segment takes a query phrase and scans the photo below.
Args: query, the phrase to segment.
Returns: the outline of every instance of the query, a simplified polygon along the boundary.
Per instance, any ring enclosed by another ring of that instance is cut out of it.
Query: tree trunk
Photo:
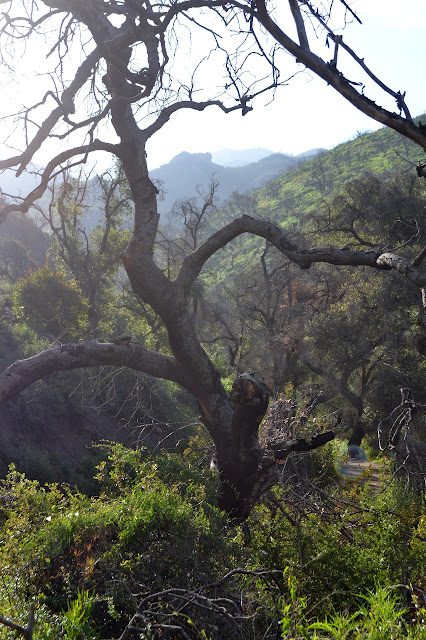
[[[136,173],[134,151],[126,152],[123,166],[135,199],[135,224],[133,236],[122,257],[133,291],[161,317],[167,329],[170,347],[184,377],[184,385],[195,397],[199,406],[202,420],[215,444],[222,489],[219,506],[237,520],[246,519],[256,499],[254,488],[258,484],[262,469],[262,454],[258,437],[258,428],[268,406],[269,393],[266,385],[252,375],[243,374],[235,383],[229,399],[220,381],[220,375],[199,342],[190,308],[190,293],[176,283],[172,283],[155,264],[152,249],[158,222],[155,187],[148,178],[145,154],[138,153],[140,168]]]
[[[217,449],[218,466],[222,484],[222,493],[219,505],[236,520],[244,520],[250,512],[255,500],[255,488],[262,474],[262,461],[263,457],[258,435],[259,426],[267,410],[269,401],[269,391],[266,384],[256,378],[253,374],[244,373],[234,383],[231,393],[231,399],[235,405],[232,412],[230,424],[231,442],[229,447]]]
[[[362,440],[365,435],[365,431],[362,424],[359,420],[354,427],[350,438],[348,442],[348,452],[351,457],[357,457]]]

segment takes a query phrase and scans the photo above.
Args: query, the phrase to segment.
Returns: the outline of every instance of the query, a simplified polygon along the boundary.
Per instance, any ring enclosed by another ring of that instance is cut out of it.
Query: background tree
[[[226,280],[226,285],[211,285],[208,296],[211,301],[213,320],[224,327],[222,340],[231,357],[231,365],[241,367],[240,361],[243,356],[246,368],[261,372],[274,394],[280,393],[289,381],[296,385],[304,377],[300,370],[300,346],[310,320],[322,310],[326,309],[333,296],[333,277],[314,268],[308,274],[304,274],[292,264],[277,259],[270,244],[266,241],[263,251],[259,248],[260,259],[257,251],[248,256],[247,244],[242,243],[240,253],[245,259],[235,266],[236,275]],[[220,266],[221,272],[230,268],[226,259],[222,259]],[[214,334],[212,328],[208,327],[206,331]]]
[[[59,270],[54,271],[47,265],[18,282],[14,290],[14,308],[18,317],[26,321],[35,330],[48,336],[52,339],[63,340],[72,338],[77,339],[84,336],[88,313],[88,301],[82,296],[80,288],[76,282],[69,282],[64,272]]]
[[[119,255],[128,242],[129,234],[125,227],[125,223],[131,214],[128,195],[125,188],[125,180],[120,169],[113,173],[107,172],[103,175],[91,180],[82,176],[74,177],[67,173],[61,174],[61,178],[55,180],[50,188],[51,200],[46,213],[42,207],[38,207],[41,219],[45,221],[52,235],[52,242],[48,252],[51,260],[78,282],[82,293],[88,302],[88,318],[90,333],[94,338],[99,323],[102,319],[102,308],[106,303],[118,274],[120,264]]]
[[[13,238],[0,239],[0,274],[5,278],[13,282],[27,275],[30,269],[36,267],[37,265],[36,261],[31,258],[29,251],[20,241]]]

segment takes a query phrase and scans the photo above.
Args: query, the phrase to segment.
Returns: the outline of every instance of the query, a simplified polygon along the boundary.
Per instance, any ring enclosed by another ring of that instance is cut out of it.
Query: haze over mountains
[[[233,167],[245,166],[246,165],[260,160],[275,153],[271,150],[261,147],[256,148],[238,150],[227,148],[212,152],[212,159],[214,163],[222,166]]]
[[[164,193],[164,199],[159,202],[159,210],[162,216],[171,210],[175,202],[181,199],[197,196],[197,186],[207,187],[212,177],[218,184],[217,192],[218,204],[222,203],[235,191],[245,193],[262,186],[268,181],[281,175],[300,165],[323,149],[313,149],[297,156],[279,153],[273,153],[263,148],[243,150],[239,151],[226,149],[213,153],[194,153],[182,152],[176,156],[168,163],[150,172],[151,178],[160,183],[161,189]]]
[[[297,156],[280,153],[274,153],[264,148],[237,150],[225,149],[211,153],[189,153],[185,151],[177,155],[168,163],[150,172],[151,178],[158,182],[164,195],[158,204],[160,214],[163,216],[170,212],[176,201],[197,196],[197,185],[207,189],[212,177],[218,184],[216,195],[218,204],[222,203],[235,191],[245,193],[262,186],[270,180],[295,168],[323,150],[319,149],[310,150]],[[8,171],[0,175],[0,190],[7,194],[16,194],[24,196],[38,184],[37,176],[31,173],[24,173],[17,180],[13,171]],[[101,212],[96,212],[96,206],[91,205],[90,227],[97,225]],[[92,181],[94,185],[96,190],[96,181]]]
[[[212,158],[214,163],[227,167],[241,167],[258,161],[269,156],[274,155],[277,153],[262,147],[238,150],[226,148],[212,153]],[[290,156],[298,159],[302,159],[307,157],[311,157],[316,154],[325,150],[326,149],[312,149],[294,156]]]

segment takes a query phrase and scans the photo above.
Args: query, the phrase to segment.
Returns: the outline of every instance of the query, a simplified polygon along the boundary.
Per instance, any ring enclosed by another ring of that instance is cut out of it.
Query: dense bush
[[[185,469],[175,460],[164,458],[157,462],[143,457],[143,453],[127,450],[117,445],[107,461],[100,464],[98,476],[101,494],[91,499],[82,494],[52,485],[41,487],[37,481],[30,481],[12,467],[2,487],[2,497],[3,544],[0,556],[3,592],[0,602],[3,613],[12,613],[11,607],[6,604],[13,584],[14,601],[23,603],[35,600],[57,616],[58,621],[69,604],[81,598],[81,593],[90,594],[94,603],[90,622],[92,630],[100,627],[104,636],[122,627],[134,608],[132,593],[161,590],[169,586],[190,588],[213,579],[217,572],[231,566],[232,558],[239,553],[239,548],[232,541],[232,529],[226,530],[224,518],[214,506],[214,479],[206,480]]]
[[[312,454],[309,477],[302,477],[298,484],[291,479],[266,497],[242,528],[234,526],[216,507],[218,481],[213,473],[200,471],[192,458],[166,454],[153,458],[144,451],[134,451],[119,445],[105,445],[105,459],[99,463],[96,476],[97,496],[91,497],[66,487],[53,484],[43,486],[11,468],[1,487],[0,614],[24,624],[31,601],[36,604],[36,638],[65,638],[118,637],[130,620],[139,601],[151,598],[149,612],[157,620],[174,619],[190,638],[276,638],[279,633],[284,638],[426,638],[422,607],[407,609],[410,585],[425,586],[426,518],[420,500],[394,481],[382,495],[373,494],[367,483],[363,487],[341,480],[333,469],[333,448]],[[167,636],[146,625],[141,639],[179,638],[181,632]],[[221,598],[222,606],[201,604],[213,596],[202,589],[213,582],[215,598]],[[0,638],[9,638],[7,628],[0,627]],[[225,581],[219,581],[229,570],[233,574]],[[165,592],[160,599],[152,594]],[[234,613],[238,608],[244,619]]]
[[[25,321],[30,327],[40,334],[52,337],[65,336],[69,340],[81,336],[87,322],[88,302],[82,295],[77,283],[68,279],[63,271],[52,269],[48,264],[42,268],[16,283],[14,294],[14,309],[18,318]]]

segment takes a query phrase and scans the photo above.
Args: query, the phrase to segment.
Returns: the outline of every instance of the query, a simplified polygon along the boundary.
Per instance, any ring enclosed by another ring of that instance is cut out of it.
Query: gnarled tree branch
[[[61,117],[65,117],[74,112],[74,99],[77,93],[83,86],[90,76],[94,67],[98,61],[100,56],[99,50],[95,49],[84,61],[77,71],[74,79],[63,93],[61,103],[50,114],[44,121],[38,130],[36,134],[23,153],[8,159],[0,161],[0,171],[20,164],[17,174],[17,177],[24,171],[36,152],[46,140]]]
[[[188,293],[204,265],[211,256],[241,234],[248,233],[262,237],[266,239],[291,261],[297,264],[303,269],[307,269],[314,263],[319,262],[344,266],[366,266],[382,270],[394,269],[401,273],[420,289],[426,288],[426,275],[416,267],[414,263],[396,254],[388,252],[382,253],[377,250],[353,250],[344,248],[328,247],[319,247],[307,249],[301,248],[289,239],[277,224],[249,216],[243,215],[222,228],[210,237],[184,260],[176,280],[176,284],[182,287]]]
[[[282,444],[278,443],[273,449],[274,458],[281,461],[294,452],[306,452],[314,450],[323,446],[334,439],[335,435],[333,431],[328,431],[313,437],[312,440],[308,441],[304,438],[283,442]]]
[[[90,144],[70,149],[59,154],[49,162],[42,174],[40,183],[23,199],[21,203],[11,203],[4,206],[0,213],[0,223],[4,221],[9,213],[16,211],[26,214],[35,201],[42,197],[47,188],[49,181],[59,174],[68,169],[68,166],[60,170],[55,173],[55,169],[76,156],[81,155],[81,160],[74,163],[72,165],[85,163],[89,154],[94,151],[105,151],[119,156],[119,146],[103,142],[99,140],[94,140]]]
[[[138,343],[129,341],[124,344],[88,342],[55,346],[27,359],[16,361],[0,374],[0,405],[12,398],[36,381],[56,372],[80,368],[86,368],[104,366],[125,366],[152,376],[169,380],[186,387],[185,376],[173,357],[163,355],[150,350]]]
[[[331,247],[322,247],[307,249],[302,249],[289,239],[277,224],[261,219],[254,218],[247,215],[243,215],[222,228],[211,236],[184,260],[176,281],[184,290],[189,291],[202,269],[207,260],[215,253],[241,234],[248,233],[265,238],[290,260],[298,265],[303,269],[309,268],[313,263],[322,262],[338,265],[359,266],[363,265],[375,268],[390,269],[394,266],[385,262],[379,265],[378,260],[380,252],[376,250],[358,250],[342,249]]]

